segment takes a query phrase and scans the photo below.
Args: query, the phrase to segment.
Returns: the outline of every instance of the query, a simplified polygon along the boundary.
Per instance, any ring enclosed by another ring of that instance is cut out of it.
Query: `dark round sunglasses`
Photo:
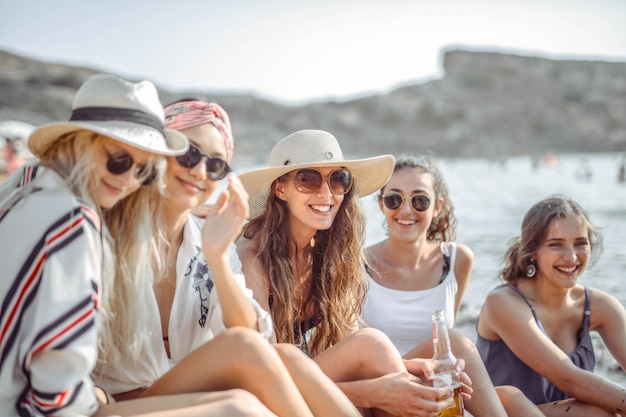
[[[301,169],[296,171],[293,177],[295,188],[300,192],[309,194],[314,193],[320,190],[324,182],[327,183],[332,194],[339,195],[346,195],[350,190],[353,183],[353,178],[349,170],[345,169],[339,169],[331,171],[328,175],[324,176],[321,172],[315,169]]]
[[[183,168],[193,168],[201,162],[203,158],[206,158],[206,169],[209,179],[215,181],[223,179],[231,170],[227,162],[220,158],[212,157],[201,152],[198,147],[190,144],[188,151],[182,155],[176,156],[177,161]]]
[[[411,207],[414,211],[418,212],[422,212],[428,209],[431,203],[431,199],[427,195],[421,194],[413,194],[410,196],[405,196],[398,192],[394,191],[390,191],[381,196],[385,207],[391,210],[395,210],[399,208],[403,203],[406,198],[410,198]]]
[[[108,157],[106,167],[109,172],[116,175],[121,175],[128,171],[135,165],[134,174],[140,183],[142,185],[147,186],[153,184],[157,178],[157,172],[154,166],[142,164],[136,164],[131,155],[123,151],[112,155],[103,145],[103,148]]]

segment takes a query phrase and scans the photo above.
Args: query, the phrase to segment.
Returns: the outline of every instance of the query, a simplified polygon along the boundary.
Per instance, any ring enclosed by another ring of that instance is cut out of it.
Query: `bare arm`
[[[496,339],[501,338],[514,353],[518,357],[536,372],[553,382],[559,389],[568,395],[586,403],[595,405],[618,414],[626,400],[626,391],[616,384],[591,372],[578,368],[561,349],[552,342],[540,329],[533,318],[529,308],[519,296],[515,295],[510,288],[500,288],[491,293],[485,302],[480,316],[479,327],[480,334],[489,339]]]
[[[592,314],[590,318],[591,330],[598,331],[609,351],[624,371],[626,371],[626,311],[617,299],[609,294],[598,290],[590,289],[591,308]]]
[[[463,297],[468,287],[471,276],[472,268],[474,259],[474,255],[472,250],[466,246],[461,244],[457,244],[457,251],[454,269],[458,287],[458,290],[455,297],[455,303],[454,312],[455,322],[458,315],[462,302]]]
[[[258,302],[260,306],[268,312],[270,312],[269,299],[269,283],[263,268],[261,261],[256,255],[256,247],[253,241],[240,237],[237,242],[237,251],[242,263],[242,269],[246,282],[246,287],[252,290],[254,299]],[[275,336],[272,336],[271,342],[276,342]]]
[[[219,196],[214,206],[206,216],[202,232],[203,250],[207,262],[213,273],[213,277],[222,309],[224,322],[227,327],[240,326],[257,329],[257,314],[235,279],[229,261],[228,249],[240,233],[243,224],[248,215],[248,196],[240,181],[235,175],[231,173],[228,190]]]

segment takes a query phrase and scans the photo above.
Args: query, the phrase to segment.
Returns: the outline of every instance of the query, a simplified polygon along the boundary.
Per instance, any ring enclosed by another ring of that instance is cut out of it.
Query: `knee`
[[[249,392],[242,389],[233,389],[226,391],[227,398],[224,400],[227,404],[227,410],[225,410],[229,416],[236,417],[259,417],[267,415],[267,409],[258,398]]]
[[[271,363],[277,359],[277,355],[268,341],[261,336],[257,331],[243,327],[234,327],[226,330],[215,338],[220,339],[224,345],[223,349],[227,350],[230,354],[229,356],[237,359],[241,364],[245,366],[245,362],[264,363]]]
[[[478,351],[475,345],[470,338],[460,331],[455,329],[449,329],[448,332],[450,340],[451,345],[454,353],[460,357],[464,357],[478,355]]]
[[[526,397],[524,393],[516,387],[508,385],[504,385],[502,386],[496,386],[495,388],[498,396],[501,402],[506,409],[522,402],[529,402],[530,400]]]
[[[380,330],[372,328],[363,328],[354,333],[349,339],[355,350],[355,356],[360,357],[369,364],[373,363],[390,364],[402,364],[402,359],[398,351],[388,337]],[[397,371],[405,369],[403,364]]]
[[[288,362],[292,363],[301,361],[305,359],[310,359],[307,355],[294,345],[287,343],[280,343],[273,345],[274,348],[284,362]]]

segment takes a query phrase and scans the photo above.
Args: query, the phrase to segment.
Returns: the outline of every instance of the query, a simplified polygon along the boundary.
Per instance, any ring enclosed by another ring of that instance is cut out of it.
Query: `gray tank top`
[[[477,348],[494,385],[512,385],[518,387],[534,404],[542,404],[569,398],[552,383],[529,367],[516,356],[502,340],[490,341],[477,334]],[[585,304],[578,344],[574,351],[567,354],[574,364],[582,369],[593,371],[595,364],[595,356],[593,346],[589,332],[589,318],[590,314],[589,303],[589,291],[585,286]],[[509,284],[504,284],[518,293],[524,300],[530,308],[539,328],[546,333],[533,307],[522,293],[515,287]]]

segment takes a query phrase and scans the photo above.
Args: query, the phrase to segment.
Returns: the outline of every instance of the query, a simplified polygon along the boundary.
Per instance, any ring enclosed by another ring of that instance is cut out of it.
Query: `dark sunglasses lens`
[[[117,175],[122,174],[128,171],[132,166],[134,162],[132,158],[129,154],[123,154],[115,156],[110,155],[108,159],[106,164],[107,170],[113,174]]]
[[[214,181],[223,179],[227,175],[230,170],[230,168],[227,163],[227,162],[219,158],[207,158],[206,165],[207,173],[210,179]]]
[[[330,176],[330,189],[333,194],[342,195],[348,193],[351,187],[352,183],[352,179],[350,171],[346,170],[338,170],[332,172]]]
[[[198,148],[190,145],[189,148],[185,154],[177,156],[176,157],[177,162],[183,167],[188,168],[192,168],[196,166],[200,162],[202,155]]]
[[[394,210],[398,208],[402,205],[403,199],[402,195],[401,195],[397,193],[388,193],[383,196],[383,202],[386,207],[391,210]]]
[[[414,195],[411,199],[411,203],[414,210],[421,212],[426,210],[429,208],[431,201],[429,197],[424,195]]]
[[[143,186],[148,186],[152,184],[156,181],[157,177],[157,169],[153,166],[149,167],[145,166],[138,166],[137,176],[140,180]]]
[[[316,191],[321,188],[322,180],[322,176],[320,172],[314,170],[306,169],[302,169],[297,172],[294,180],[295,182],[296,189],[302,192],[311,193]]]

